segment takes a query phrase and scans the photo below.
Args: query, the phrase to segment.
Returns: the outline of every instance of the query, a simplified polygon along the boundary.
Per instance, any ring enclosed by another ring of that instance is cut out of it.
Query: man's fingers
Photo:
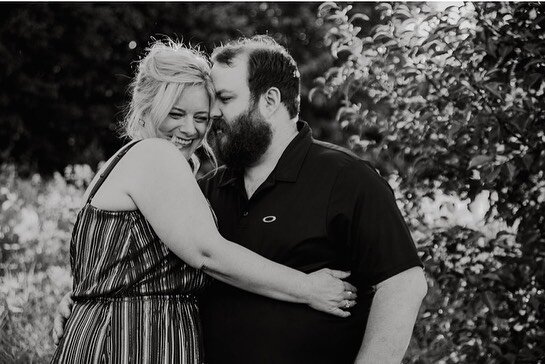
[[[340,279],[344,279],[350,276],[350,274],[352,273],[338,270],[330,270],[329,268],[327,273],[328,273],[334,277]]]

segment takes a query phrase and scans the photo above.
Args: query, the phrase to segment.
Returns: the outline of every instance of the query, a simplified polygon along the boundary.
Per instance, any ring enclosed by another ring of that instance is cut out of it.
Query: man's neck
[[[258,188],[267,178],[274,169],[285,150],[298,133],[296,122],[294,119],[284,123],[279,123],[278,127],[273,130],[273,135],[270,146],[257,163],[252,166],[245,169],[244,175],[245,188],[249,199]]]

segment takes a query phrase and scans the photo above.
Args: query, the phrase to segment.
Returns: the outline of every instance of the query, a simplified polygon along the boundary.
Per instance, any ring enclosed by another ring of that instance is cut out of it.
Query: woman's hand
[[[70,291],[63,297],[57,308],[54,320],[54,325],[52,334],[55,345],[57,345],[64,334],[64,328],[65,324],[71,313],[72,308],[73,304],[72,296],[72,292]]]
[[[347,282],[342,280],[348,277],[351,274],[348,272],[333,270],[325,268],[315,272],[308,274],[309,290],[307,298],[307,304],[314,309],[337,316],[344,317],[350,316],[350,312],[345,311],[356,304],[357,290],[354,286]]]

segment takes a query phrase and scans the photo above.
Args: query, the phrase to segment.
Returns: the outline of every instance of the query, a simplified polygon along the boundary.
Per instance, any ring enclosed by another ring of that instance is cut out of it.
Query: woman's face
[[[182,153],[187,160],[191,156],[200,145],[205,136],[209,120],[209,98],[204,86],[189,86],[184,89],[180,97],[173,107],[165,120],[160,124],[159,129]]]

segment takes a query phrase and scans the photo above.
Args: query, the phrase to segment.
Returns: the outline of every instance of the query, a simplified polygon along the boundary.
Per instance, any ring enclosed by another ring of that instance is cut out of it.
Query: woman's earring
[[[142,127],[146,126],[145,125],[145,121],[142,119],[140,119],[139,122]]]

